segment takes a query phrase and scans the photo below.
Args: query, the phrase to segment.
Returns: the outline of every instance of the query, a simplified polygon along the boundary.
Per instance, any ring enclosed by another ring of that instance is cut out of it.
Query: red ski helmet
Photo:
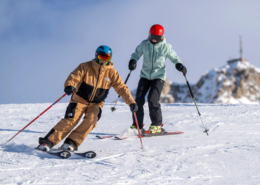
[[[156,44],[160,42],[161,40],[162,42],[164,32],[164,28],[160,25],[158,24],[153,25],[150,29],[149,34],[149,39],[152,44]],[[155,40],[157,41],[154,41]]]
[[[160,24],[156,24],[154,25],[150,28],[150,29],[149,33],[153,35],[163,36],[164,34],[164,30],[163,26],[159,25]]]

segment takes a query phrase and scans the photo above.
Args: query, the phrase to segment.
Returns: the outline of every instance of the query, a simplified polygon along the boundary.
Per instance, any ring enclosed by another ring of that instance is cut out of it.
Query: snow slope
[[[133,138],[121,141],[111,139],[101,140],[95,138],[95,134],[104,135],[109,135],[123,134],[132,123],[129,108],[123,104],[118,104],[116,112],[111,113],[110,108],[113,104],[106,104],[103,110],[103,115],[97,126],[78,149],[82,151],[92,150],[97,153],[97,157],[93,159],[86,159],[74,155],[68,159],[64,160],[33,149],[37,144],[38,137],[42,137],[63,117],[67,104],[57,104],[8,144],[4,145],[6,141],[49,106],[51,104],[42,104],[0,105],[0,180],[0,184],[17,184],[21,185],[30,184],[104,184],[108,185],[131,184],[170,184],[179,185],[188,184],[192,185],[211,184],[260,184],[260,139],[260,124],[259,105],[226,105],[198,104],[203,121],[210,131],[208,136],[202,131],[200,119],[193,104],[162,104],[163,115],[166,131],[185,131],[182,135],[167,136],[148,138],[143,138],[144,150],[140,149],[140,142],[138,138]],[[145,109],[145,121],[148,128],[150,121],[146,104]]]

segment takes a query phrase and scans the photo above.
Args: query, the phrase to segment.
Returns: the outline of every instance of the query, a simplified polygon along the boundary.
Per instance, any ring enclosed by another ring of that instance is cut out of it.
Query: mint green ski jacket
[[[173,51],[171,44],[167,43],[166,42],[166,38],[164,37],[163,41],[155,45],[150,42],[149,39],[143,40],[136,48],[135,52],[131,55],[131,59],[135,59],[137,62],[142,55],[143,55],[143,64],[140,76],[140,78],[145,78],[149,80],[158,79],[166,80],[166,73],[165,64],[166,58],[169,58],[171,62],[175,64],[175,65],[178,63],[182,63],[180,59],[177,55],[175,51]]]

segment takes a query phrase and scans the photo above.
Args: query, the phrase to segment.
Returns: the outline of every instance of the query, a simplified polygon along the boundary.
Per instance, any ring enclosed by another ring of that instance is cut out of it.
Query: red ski
[[[142,137],[150,137],[159,136],[174,135],[181,134],[185,132],[178,131],[176,132],[169,132],[154,134],[148,134],[140,136]],[[117,137],[113,137],[117,140],[124,140],[128,138],[132,138],[130,137],[123,137],[115,136]],[[139,137],[138,135],[137,137]]]
[[[123,140],[131,137],[125,137],[115,136],[117,137],[113,137],[118,140]]]

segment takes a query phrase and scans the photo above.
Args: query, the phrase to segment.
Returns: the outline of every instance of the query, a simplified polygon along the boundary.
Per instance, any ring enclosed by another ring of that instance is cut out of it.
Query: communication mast
[[[239,41],[240,49],[239,50],[240,54],[240,58],[238,58],[232,59],[227,61],[227,63],[231,64],[232,63],[240,61],[243,62],[249,62],[247,60],[243,58],[243,54],[242,41],[242,36],[239,37]]]
[[[241,62],[243,58],[242,57],[242,51],[243,53],[242,44],[242,36],[240,36],[240,56]]]

